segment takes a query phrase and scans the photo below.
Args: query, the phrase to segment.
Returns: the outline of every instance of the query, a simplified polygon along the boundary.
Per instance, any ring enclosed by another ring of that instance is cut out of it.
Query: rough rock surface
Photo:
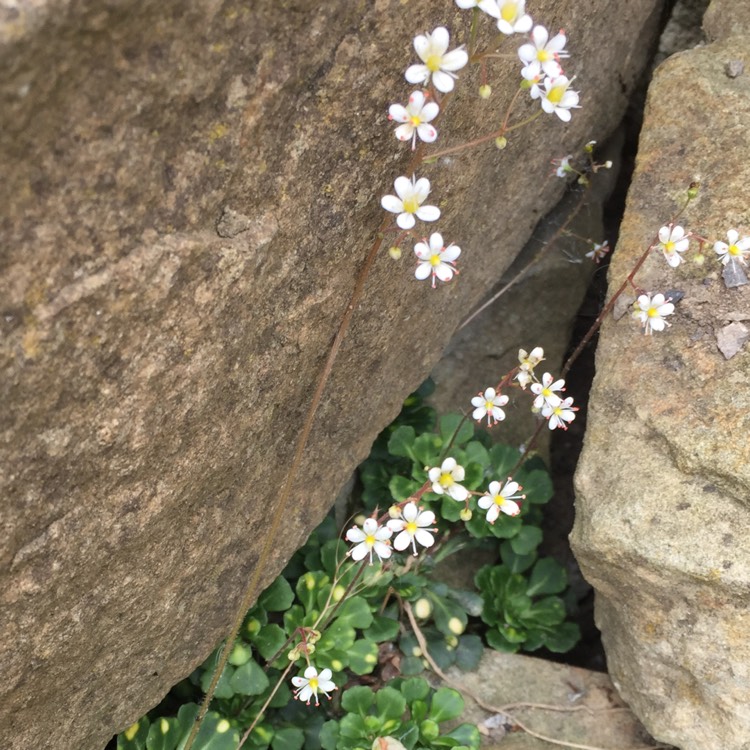
[[[453,685],[459,686],[465,694],[477,696],[482,702],[496,708],[492,713],[466,697],[466,708],[461,720],[477,724],[482,734],[482,749],[487,750],[548,750],[552,745],[538,735],[575,746],[619,750],[645,750],[655,744],[638,720],[623,703],[606,674],[573,667],[519,654],[504,654],[486,649],[477,671],[465,674],[454,668],[449,675]],[[516,720],[537,735],[518,730]]]
[[[746,343],[729,360],[718,350],[725,327],[750,317],[750,284],[727,288],[710,242],[702,266],[691,259],[671,271],[659,252],[651,256],[635,280],[642,289],[683,294],[666,332],[645,338],[629,316],[607,321],[600,338],[585,446],[577,476],[578,497],[576,522],[571,540],[585,576],[597,588],[597,623],[602,631],[611,676],[626,701],[654,736],[688,750],[746,750],[750,745],[750,535],[750,351]],[[731,76],[726,63],[738,60],[748,67],[747,20],[739,26],[712,10],[708,16],[733,34],[709,33],[716,42],[672,57],[657,70],[650,88],[634,177],[610,277],[612,288],[619,284],[662,225],[678,212],[690,181],[701,179],[700,195],[678,219],[687,228],[714,241],[733,228],[750,235],[750,136],[750,75]],[[723,3],[726,15],[742,4]]]
[[[1,280],[0,545],[0,675],[0,748],[96,748],[158,701],[168,687],[192,670],[226,632],[258,554],[314,383],[381,215],[378,200],[408,161],[407,146],[398,147],[385,116],[388,104],[409,94],[402,72],[412,60],[412,33],[465,19],[452,3],[344,0],[329,3],[217,0],[189,3],[20,0],[0,6],[0,131]],[[584,103],[568,127],[549,117],[514,135],[502,154],[489,145],[476,158],[454,157],[425,169],[443,213],[439,229],[465,249],[461,281],[434,293],[413,279],[411,260],[395,265],[384,252],[376,263],[325,397],[294,497],[264,580],[272,578],[325,510],[378,431],[397,413],[403,397],[425,377],[457,323],[505,270],[541,215],[557,200],[562,186],[546,179],[551,158],[614,129],[653,39],[660,0],[599,3],[548,0],[534,4],[534,16],[567,31]],[[446,146],[479,135],[476,71],[463,75],[440,136]],[[518,64],[499,66],[492,99],[478,105],[496,122],[517,83]]]

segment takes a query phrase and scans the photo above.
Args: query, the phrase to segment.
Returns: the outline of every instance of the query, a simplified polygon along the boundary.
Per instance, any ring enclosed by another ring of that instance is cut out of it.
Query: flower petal
[[[416,222],[413,214],[409,213],[400,213],[397,218],[396,222],[399,227],[400,228],[405,230],[413,228]]]
[[[463,48],[458,48],[448,53],[443,56],[440,67],[442,71],[454,72],[466,66],[468,62],[468,53]]]
[[[430,36],[431,42],[432,52],[442,56],[447,51],[450,41],[450,36],[448,31],[443,25],[435,28]]]
[[[388,195],[381,198],[381,206],[387,211],[395,213],[399,213],[403,211],[403,203],[400,199],[395,196]]]
[[[414,64],[407,69],[405,73],[405,78],[409,83],[416,84],[425,84],[429,79],[430,75],[430,71],[424,64]]]
[[[417,210],[416,214],[419,219],[426,222],[435,221],[440,217],[441,213],[439,208],[432,206],[422,206]],[[404,228],[410,228],[415,224],[412,218],[412,224],[408,227],[401,227]]]
[[[454,87],[454,79],[449,74],[439,70],[434,73],[432,77],[433,83],[437,90],[443,93],[448,93],[452,91]]]
[[[398,197],[404,200],[408,199],[413,193],[413,184],[411,180],[404,176],[399,176],[394,182],[394,188]]]

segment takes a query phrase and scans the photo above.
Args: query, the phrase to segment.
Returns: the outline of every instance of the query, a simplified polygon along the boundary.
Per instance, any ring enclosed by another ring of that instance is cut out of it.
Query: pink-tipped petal
[[[404,123],[409,120],[409,116],[406,110],[402,105],[398,104],[394,104],[389,107],[389,114],[391,118],[397,122]]]

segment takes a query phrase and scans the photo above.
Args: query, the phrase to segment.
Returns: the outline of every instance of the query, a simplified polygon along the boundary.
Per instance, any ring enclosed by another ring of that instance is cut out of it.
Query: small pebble
[[[744,62],[741,60],[730,60],[725,65],[725,72],[728,77],[733,79],[738,77],[742,75],[744,71]]]

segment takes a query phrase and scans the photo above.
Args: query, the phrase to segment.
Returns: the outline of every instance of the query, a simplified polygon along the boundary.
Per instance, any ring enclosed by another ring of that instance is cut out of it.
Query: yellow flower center
[[[441,262],[440,255],[438,254],[432,254],[430,257],[430,262],[431,266],[435,267],[439,265]]]
[[[445,472],[440,475],[439,483],[443,488],[447,488],[453,485],[455,481],[451,473]]]
[[[404,212],[411,213],[415,213],[419,208],[419,203],[416,198],[412,197],[407,199],[403,201],[403,208]]]
[[[673,241],[669,241],[665,243],[664,247],[666,252],[670,253],[674,251],[675,244]]]
[[[499,494],[495,496],[494,501],[497,506],[501,506],[505,503],[506,499],[506,498]]]
[[[366,535],[365,542],[368,547],[372,547],[375,544],[376,540],[374,535]]]
[[[537,57],[540,62],[546,62],[551,59],[552,56],[551,53],[546,50],[542,49],[537,51]]]
[[[568,86],[559,85],[552,88],[547,95],[547,99],[554,104],[559,104],[565,93]]]
[[[648,317],[650,318],[659,317],[659,314],[656,308],[652,307],[651,306],[647,312]]]
[[[411,535],[413,536],[415,534],[418,529],[417,523],[413,521],[411,522],[407,522],[405,526],[405,530]]]
[[[542,395],[546,397],[547,397],[551,396],[553,392],[548,388],[543,388],[542,391]]]
[[[502,6],[501,11],[501,18],[507,22],[511,23],[515,21],[517,16],[517,7],[515,2],[507,2]]]
[[[419,126],[421,123],[421,119],[419,116],[415,115],[411,117],[410,116],[409,122],[415,127]]]
[[[740,250],[736,244],[733,244],[728,247],[728,254],[734,256],[738,256],[742,254],[741,250]]]
[[[309,687],[314,691],[316,691],[318,687],[318,680],[315,676],[309,680]]]
[[[427,67],[432,73],[436,72],[440,69],[442,61],[442,56],[435,53],[431,53],[433,54],[428,55],[427,59],[425,63]]]
[[[484,406],[487,411],[491,411],[494,407],[494,405],[492,401],[486,400]]]

